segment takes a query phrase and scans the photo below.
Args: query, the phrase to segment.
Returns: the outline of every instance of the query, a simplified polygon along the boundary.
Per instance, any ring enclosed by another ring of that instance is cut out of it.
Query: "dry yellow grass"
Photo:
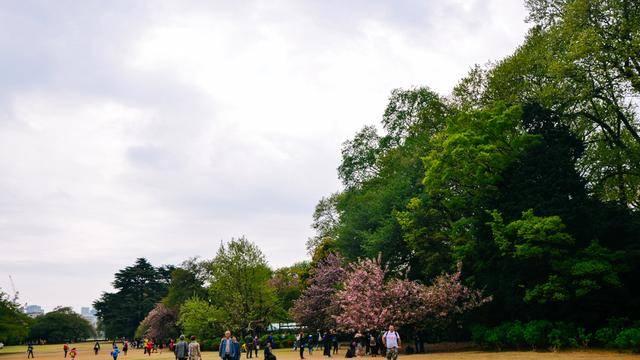
[[[548,352],[482,352],[471,351],[467,352],[437,353],[406,356],[402,356],[398,359],[415,360],[483,360],[493,359],[504,360],[586,360],[609,359],[640,359],[637,355],[603,351],[576,351],[552,353]],[[102,349],[98,355],[94,355],[92,349],[93,343],[71,344],[79,349],[79,356],[76,360],[113,360],[109,354],[110,344],[106,343],[102,344]],[[40,360],[64,360],[62,345],[43,345],[34,347],[35,359]],[[130,350],[127,356],[121,355],[118,360],[174,360],[173,354],[167,351],[149,356],[145,356],[142,350]],[[26,359],[26,346],[10,346],[0,350],[0,360],[21,360]],[[297,352],[286,350],[276,350],[275,354],[279,360],[298,360]],[[204,352],[203,360],[219,360],[216,352]],[[323,360],[322,351],[316,351],[313,356],[305,355],[308,360]],[[344,353],[334,357],[336,359],[344,359]],[[364,360],[372,360],[375,358],[367,358]],[[384,360],[380,356],[377,360]],[[260,359],[262,359],[262,353],[260,353]]]

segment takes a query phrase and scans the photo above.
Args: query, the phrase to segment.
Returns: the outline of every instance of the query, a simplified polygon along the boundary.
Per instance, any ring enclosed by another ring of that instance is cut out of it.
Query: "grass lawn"
[[[427,354],[404,356],[400,356],[399,359],[416,360],[474,360],[497,359],[530,360],[534,359],[551,360],[585,360],[608,359],[640,359],[640,357],[636,355],[594,350],[595,351],[576,351],[552,353],[548,352],[479,352],[475,351]],[[92,352],[93,343],[70,344],[77,347],[80,353],[76,360],[113,360],[109,353],[110,343],[101,344],[102,349],[96,357]],[[64,360],[62,345],[38,345],[34,346],[35,359],[42,360]],[[143,355],[143,350],[130,350],[127,357],[121,354],[118,360],[141,360],[145,359],[162,360],[174,360],[173,354],[167,351],[149,356]],[[19,360],[26,359],[26,346],[9,346],[0,350],[0,360]],[[298,353],[288,350],[276,350],[275,353],[278,360],[298,360]],[[202,360],[219,360],[216,352],[204,352]],[[305,354],[306,359],[315,360],[323,360],[322,351],[316,351],[312,357]],[[333,358],[337,359],[344,359],[344,351]],[[260,359],[262,359],[262,353],[260,353]],[[384,358],[378,357],[376,358],[381,360]]]

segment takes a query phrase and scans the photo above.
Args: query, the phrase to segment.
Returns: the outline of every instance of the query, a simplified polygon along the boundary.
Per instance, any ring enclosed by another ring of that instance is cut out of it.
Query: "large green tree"
[[[116,273],[113,286],[116,291],[112,293],[104,292],[100,298],[94,302],[94,307],[107,337],[132,337],[140,323],[155,306],[166,294],[173,267],[163,267],[157,268],[153,266],[144,258],[138,258],[134,265],[122,269]]]
[[[209,299],[211,304],[222,312],[224,326],[236,330],[243,331],[250,328],[265,328],[272,319],[282,316],[283,310],[279,307],[274,289],[269,283],[272,272],[267,263],[264,255],[256,245],[245,238],[242,237],[221,245],[216,255],[208,265],[210,273]]]
[[[17,303],[17,299],[12,299],[4,292],[0,290],[0,342],[7,344],[19,343],[27,337],[29,331],[29,327],[32,321],[28,316],[21,311]]]
[[[29,336],[32,340],[45,340],[50,343],[59,343],[69,341],[78,341],[88,339],[96,334],[90,323],[85,319],[68,307],[61,307],[43,315],[37,317],[30,329]]]

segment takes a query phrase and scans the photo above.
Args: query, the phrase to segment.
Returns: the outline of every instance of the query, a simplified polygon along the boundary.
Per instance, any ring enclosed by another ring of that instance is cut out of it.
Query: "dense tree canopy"
[[[139,258],[134,265],[125,268],[117,272],[113,283],[116,293],[103,293],[100,299],[93,303],[106,336],[111,337],[133,337],[139,324],[166,294],[173,267],[155,268],[145,258]]]
[[[28,336],[29,326],[32,321],[28,316],[21,311],[17,303],[16,304],[17,299],[11,299],[7,294],[0,290],[0,342],[7,344],[11,344],[23,341]]]
[[[29,337],[33,340],[43,340],[53,343],[58,343],[68,341],[75,341],[84,340],[95,336],[95,332],[90,323],[85,319],[68,307],[57,308],[50,312],[37,317],[31,327]]]

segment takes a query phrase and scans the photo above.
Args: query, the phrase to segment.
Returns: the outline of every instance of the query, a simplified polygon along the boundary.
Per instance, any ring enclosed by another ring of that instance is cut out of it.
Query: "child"
[[[73,347],[69,353],[71,359],[74,360],[77,356],[78,355],[77,351],[75,347]]]
[[[113,360],[117,360],[118,354],[119,356],[120,351],[117,345],[115,346],[114,347],[111,353],[112,357],[113,355]]]

